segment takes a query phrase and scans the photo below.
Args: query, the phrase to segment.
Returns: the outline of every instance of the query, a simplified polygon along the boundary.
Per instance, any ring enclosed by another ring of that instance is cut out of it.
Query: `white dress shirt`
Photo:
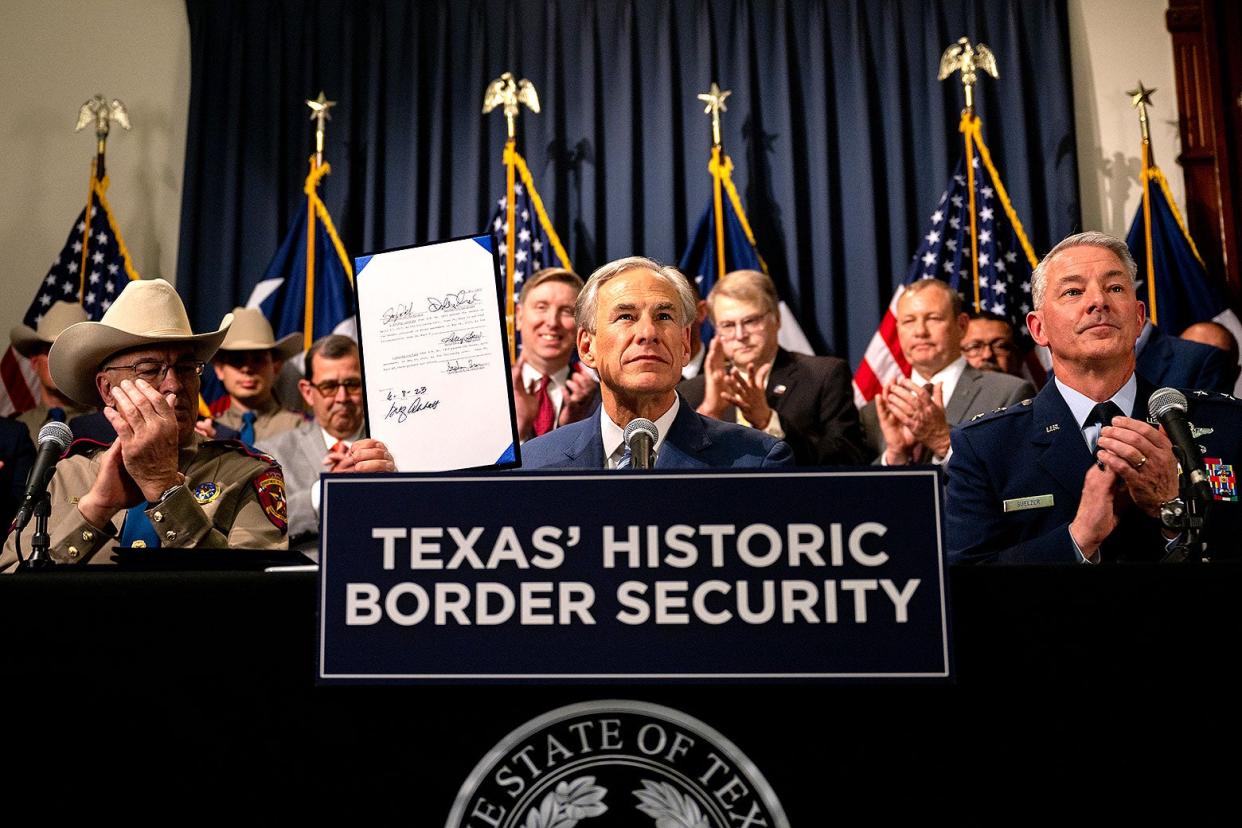
[[[606,411],[601,408],[600,417],[606,469],[615,469],[624,453],[624,429],[612,421]],[[674,395],[673,403],[667,411],[654,421],[658,434],[654,452],[657,457],[669,430],[675,419],[681,403],[679,395]]]

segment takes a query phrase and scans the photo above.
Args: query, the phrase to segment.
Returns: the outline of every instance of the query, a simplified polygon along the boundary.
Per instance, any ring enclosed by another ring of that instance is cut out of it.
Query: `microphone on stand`
[[[1193,436],[1190,423],[1187,418],[1188,406],[1186,397],[1176,389],[1167,387],[1156,390],[1148,400],[1148,411],[1159,421],[1179,455],[1183,473],[1189,482],[1189,489],[1197,496],[1205,500],[1212,500],[1212,493],[1202,454]]]
[[[635,418],[628,423],[623,432],[623,438],[631,454],[631,469],[651,469],[654,462],[654,450],[658,437],[658,429],[651,420],[644,418]]]
[[[28,477],[25,493],[13,525],[15,531],[20,531],[25,528],[34,515],[34,509],[39,500],[46,494],[47,488],[53,476],[56,464],[73,441],[72,430],[62,422],[52,421],[45,424],[40,430],[38,436],[38,453],[34,464]]]

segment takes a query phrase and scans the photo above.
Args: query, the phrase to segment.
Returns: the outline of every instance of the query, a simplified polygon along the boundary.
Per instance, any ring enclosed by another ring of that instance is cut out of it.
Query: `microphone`
[[[1212,496],[1202,454],[1194,438],[1187,418],[1188,406],[1186,397],[1177,389],[1165,387],[1157,390],[1150,397],[1148,403],[1149,412],[1159,420],[1180,458],[1183,474],[1187,475],[1191,489],[1202,498],[1210,500]]]
[[[56,463],[73,442],[73,436],[69,427],[62,422],[52,421],[47,423],[40,429],[38,437],[38,453],[32,469],[27,479],[25,494],[13,525],[15,531],[20,531],[29,523],[34,514],[35,505],[44,495],[54,473]]]
[[[654,448],[658,438],[658,429],[651,420],[644,418],[635,418],[628,423],[623,432],[623,439],[631,453],[631,469],[652,469],[654,458]]]

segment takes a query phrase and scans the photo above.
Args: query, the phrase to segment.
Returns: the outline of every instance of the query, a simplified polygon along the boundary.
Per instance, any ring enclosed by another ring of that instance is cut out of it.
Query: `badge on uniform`
[[[259,502],[270,522],[282,532],[287,531],[288,516],[285,498],[283,477],[280,471],[275,469],[269,469],[255,478],[254,483]]]
[[[1045,495],[1016,498],[1003,501],[1003,512],[1007,513],[1012,512],[1034,509],[1052,507],[1054,504],[1054,498],[1053,494],[1045,494]]]
[[[219,495],[220,489],[217,483],[213,482],[206,482],[198,485],[194,490],[193,495],[196,502],[201,505],[205,505],[215,500]]]
[[[1224,464],[1221,458],[1204,457],[1204,462],[1208,474],[1208,478],[1215,500],[1238,502],[1236,475],[1231,464]]]

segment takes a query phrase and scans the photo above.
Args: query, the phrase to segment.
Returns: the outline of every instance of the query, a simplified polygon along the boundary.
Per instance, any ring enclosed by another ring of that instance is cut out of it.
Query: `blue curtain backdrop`
[[[606,260],[637,253],[676,262],[709,195],[710,122],[696,96],[714,80],[731,90],[722,136],[760,248],[780,289],[817,349],[847,356],[856,365],[960,155],[961,82],[935,80],[941,52],[961,35],[987,44],[997,54],[1000,79],[981,78],[976,99],[988,145],[1038,252],[1080,227],[1066,0],[815,0],[796,2],[674,0],[186,0],[191,32],[192,83],[178,278],[196,327],[212,326],[258,282],[299,204],[314,132],[302,100],[323,90],[340,104],[331,110],[326,155],[333,168],[321,191],[351,255],[480,232],[504,187],[502,115],[481,115],[483,88],[506,69],[535,82],[544,112],[519,118],[519,144],[576,269],[584,275]]]

